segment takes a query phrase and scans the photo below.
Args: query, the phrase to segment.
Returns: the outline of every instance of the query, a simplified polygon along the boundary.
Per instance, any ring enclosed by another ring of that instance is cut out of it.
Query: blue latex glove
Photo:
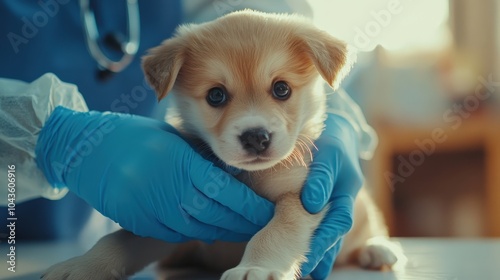
[[[317,213],[330,202],[330,208],[322,223],[315,233],[309,253],[307,257],[308,261],[302,267],[302,275],[310,275],[315,279],[326,279],[329,275],[336,257],[341,249],[343,237],[351,228],[353,223],[353,208],[354,200],[364,181],[359,162],[357,146],[357,136],[351,124],[345,119],[337,115],[329,114],[325,123],[326,129],[315,143],[318,149],[315,153],[313,162],[310,167],[310,171],[302,192],[302,202],[306,210],[312,213]]]
[[[175,129],[166,123],[143,117],[122,114],[94,112],[80,113],[61,107],[57,107],[41,130],[35,151],[37,163],[51,184],[56,187],[67,187],[104,215],[119,223],[122,227],[138,235],[152,237],[171,242],[179,242],[191,239],[237,241],[247,241],[270,220],[274,211],[272,203],[258,196],[247,187],[195,152],[191,146],[180,137]]]

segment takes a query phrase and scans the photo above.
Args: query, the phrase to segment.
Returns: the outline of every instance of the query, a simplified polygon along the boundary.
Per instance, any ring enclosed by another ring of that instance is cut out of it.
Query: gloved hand
[[[237,241],[247,241],[271,219],[274,209],[272,203],[258,196],[246,186],[235,179],[195,152],[191,146],[180,137],[175,129],[166,123],[142,117],[122,114],[93,112],[80,113],[61,107],[57,107],[45,124],[39,136],[35,151],[37,163],[50,183],[56,187],[67,187],[104,215],[119,223],[122,227],[138,235],[152,237],[171,242],[179,242],[191,239]]]
[[[312,213],[317,213],[330,202],[330,208],[322,223],[316,231],[306,263],[302,267],[302,275],[310,275],[315,279],[326,279],[329,275],[336,257],[341,249],[343,237],[351,228],[353,223],[353,208],[354,200],[364,181],[359,162],[357,145],[358,141],[357,136],[351,124],[341,116],[329,114],[325,123],[326,127],[322,134],[315,144],[318,148],[314,155],[314,159],[310,167],[309,174],[302,192],[302,202],[306,210]]]

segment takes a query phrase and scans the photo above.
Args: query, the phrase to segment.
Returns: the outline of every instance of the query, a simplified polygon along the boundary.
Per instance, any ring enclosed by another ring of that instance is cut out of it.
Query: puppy
[[[175,36],[152,50],[143,60],[143,69],[148,80],[161,100],[172,90],[179,117],[173,124],[187,139],[207,145],[216,156],[226,164],[244,170],[236,177],[260,195],[275,203],[275,214],[271,221],[246,244],[217,242],[210,245],[199,242],[192,242],[176,245],[148,238],[141,238],[123,230],[104,237],[86,254],[50,268],[43,279],[112,279],[117,276],[131,275],[149,263],[166,256],[161,264],[168,267],[192,264],[223,272],[222,279],[294,279],[300,277],[300,266],[305,260],[313,234],[325,215],[327,208],[317,214],[310,214],[302,206],[300,192],[307,175],[314,141],[323,130],[326,96],[323,88],[324,82],[335,88],[348,68],[346,44],[315,28],[310,22],[300,16],[268,14],[246,10],[227,15],[214,21],[198,25],[187,25],[179,27]],[[355,202],[355,217],[352,231],[346,237],[336,264],[354,262],[364,267],[378,269],[384,266],[391,266],[397,261],[398,247],[388,241],[385,227],[368,195],[362,190]]]

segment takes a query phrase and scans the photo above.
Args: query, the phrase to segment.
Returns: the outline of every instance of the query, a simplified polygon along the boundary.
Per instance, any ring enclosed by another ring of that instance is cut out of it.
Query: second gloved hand
[[[360,166],[357,147],[358,138],[351,124],[343,117],[329,113],[325,123],[326,127],[321,136],[315,143],[318,149],[314,155],[314,159],[302,192],[302,203],[308,212],[317,213],[330,203],[330,209],[315,233],[306,262],[302,267],[302,275],[310,275],[315,279],[326,279],[330,273],[334,262],[341,249],[343,237],[351,229],[353,222],[353,208],[354,200],[364,181]]]
[[[180,137],[175,129],[166,123],[142,117],[121,114],[93,112],[81,113],[58,106],[45,124],[40,134],[36,148],[36,161],[51,184],[56,187],[67,187],[104,215],[119,223],[122,227],[138,235],[152,237],[171,242],[179,242],[191,239],[237,241],[247,240],[269,221],[273,214],[273,205],[268,201],[258,196],[247,187],[199,155]]]

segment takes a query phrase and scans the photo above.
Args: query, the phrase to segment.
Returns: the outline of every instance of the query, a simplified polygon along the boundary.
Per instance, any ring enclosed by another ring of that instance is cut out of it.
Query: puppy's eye
[[[218,87],[213,87],[215,88],[210,89],[207,94],[206,99],[209,105],[216,107],[224,105],[227,101],[227,95],[226,91],[222,88]]]
[[[277,99],[281,100],[285,100],[289,98],[291,93],[291,90],[287,83],[283,81],[278,81],[274,83],[273,88],[273,96]]]

